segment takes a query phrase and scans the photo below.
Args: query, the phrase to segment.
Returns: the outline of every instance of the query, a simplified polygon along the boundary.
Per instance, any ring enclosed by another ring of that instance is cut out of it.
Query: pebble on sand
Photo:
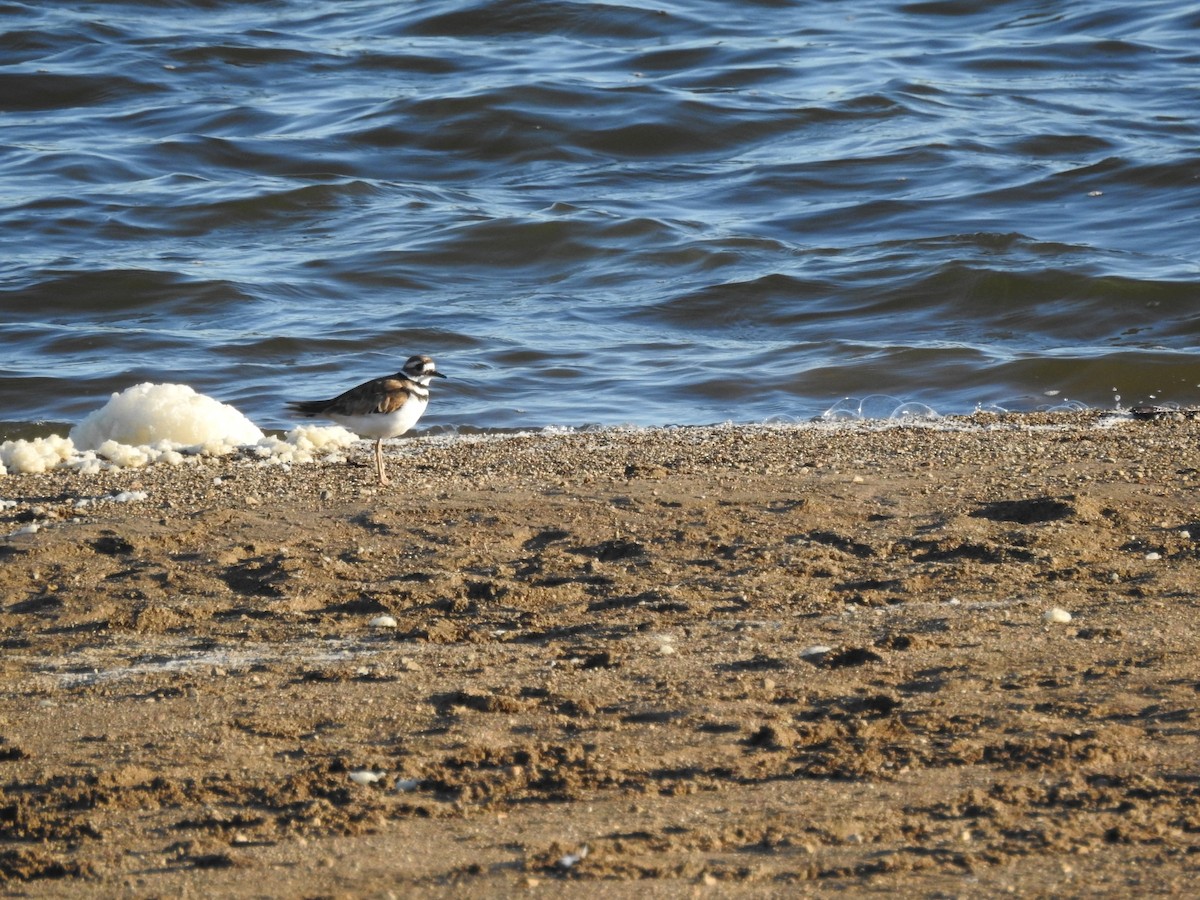
[[[558,867],[564,869],[570,869],[586,858],[589,852],[589,848],[587,844],[583,844],[575,853],[568,853],[561,857],[557,862]]]
[[[1049,624],[1066,624],[1072,621],[1072,614],[1066,610],[1059,607],[1052,607],[1043,614],[1043,620]]]
[[[799,654],[802,658],[817,657],[823,656],[831,652],[833,648],[826,645],[812,645],[801,650]]]

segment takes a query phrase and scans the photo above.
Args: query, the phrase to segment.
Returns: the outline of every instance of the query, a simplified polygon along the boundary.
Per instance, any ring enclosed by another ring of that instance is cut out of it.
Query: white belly
[[[363,438],[389,438],[401,435],[413,427],[427,407],[428,399],[410,396],[400,408],[390,413],[374,413],[351,415],[327,413],[327,417]]]

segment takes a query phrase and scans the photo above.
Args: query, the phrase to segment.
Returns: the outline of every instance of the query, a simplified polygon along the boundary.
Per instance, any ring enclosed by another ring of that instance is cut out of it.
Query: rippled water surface
[[[1200,5],[1175,2],[934,2],[851,4],[779,0],[632,5],[535,0],[200,2],[0,3],[0,418],[9,434],[76,420],[118,390],[144,380],[183,382],[238,407],[264,428],[290,427],[283,400],[324,396],[397,368],[410,352],[430,352],[448,374],[423,424],[495,429],[602,423],[668,424],[815,416],[847,396],[885,395],[951,413],[991,404],[1022,409],[1072,400],[1101,407],[1150,399],[1195,403],[1200,391]]]

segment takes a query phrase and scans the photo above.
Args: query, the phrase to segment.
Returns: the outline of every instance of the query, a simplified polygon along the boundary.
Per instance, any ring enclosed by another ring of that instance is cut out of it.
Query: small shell
[[[1072,621],[1072,614],[1066,610],[1059,607],[1052,607],[1043,614],[1043,620],[1049,624],[1066,624]]]
[[[832,651],[832,647],[825,645],[812,645],[800,651],[799,655],[804,658],[811,657],[822,656]]]
[[[368,624],[373,628],[397,628],[397,620],[390,615],[380,615],[371,619]]]
[[[384,776],[384,772],[377,772],[369,770],[355,770],[350,772],[348,776],[352,782],[361,785],[366,785],[375,783],[381,780]]]
[[[1150,561],[1157,561],[1161,559],[1161,554],[1157,552],[1152,552],[1145,553],[1145,560]]]
[[[589,850],[588,846],[585,844],[579,848],[577,852],[566,854],[557,861],[557,867],[565,869],[570,869],[587,857]]]

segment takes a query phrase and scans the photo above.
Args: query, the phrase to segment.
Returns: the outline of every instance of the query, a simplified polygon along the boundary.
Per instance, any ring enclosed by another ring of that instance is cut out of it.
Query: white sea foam
[[[220,453],[223,449],[256,443],[264,437],[263,432],[235,408],[202,394],[185,385],[143,383],[113,395],[105,406],[89,415],[71,430],[70,439],[79,450],[94,450],[107,456],[103,448],[116,444],[134,447],[149,447],[161,450],[189,448],[200,448],[203,452]]]
[[[59,465],[74,456],[74,448],[70,439],[57,435],[52,435],[48,437],[29,440],[7,441],[0,445],[0,474],[5,474],[9,471],[35,473],[42,473]]]
[[[257,442],[254,451],[256,456],[265,461],[278,464],[313,462],[319,460],[333,461],[344,458],[340,452],[358,440],[357,436],[341,426],[317,426],[307,425],[298,427],[289,432],[284,439],[268,436]]]
[[[293,464],[341,458],[343,450],[355,442],[358,437],[340,426],[300,426],[282,438],[266,435],[237,409],[204,395],[185,385],[142,383],[112,396],[108,402],[78,423],[67,437],[56,435],[30,440],[6,441],[0,445],[0,473],[40,473],[62,466],[90,475],[108,468],[139,467],[154,464],[180,465],[207,456],[220,456],[246,448],[263,464]]]

